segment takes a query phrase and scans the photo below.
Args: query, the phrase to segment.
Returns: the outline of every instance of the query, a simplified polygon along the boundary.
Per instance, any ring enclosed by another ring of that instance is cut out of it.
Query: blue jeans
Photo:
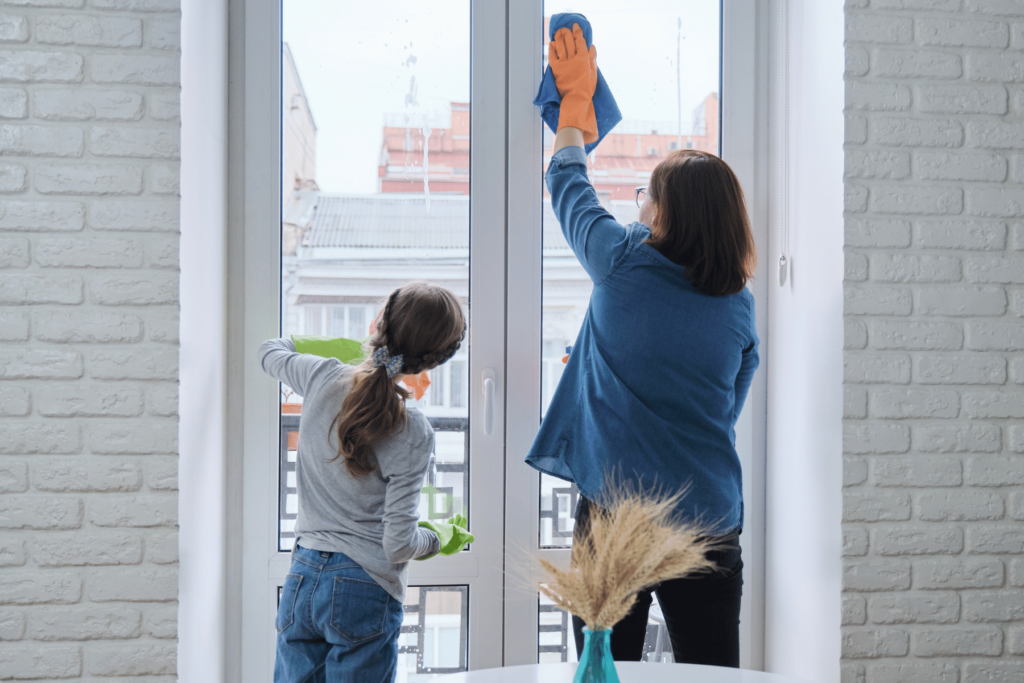
[[[367,574],[360,565],[342,553],[323,552],[297,547],[294,553],[291,571],[287,577],[281,594],[276,624],[278,634],[274,683],[391,683],[396,677],[399,638],[403,619],[403,606]]]

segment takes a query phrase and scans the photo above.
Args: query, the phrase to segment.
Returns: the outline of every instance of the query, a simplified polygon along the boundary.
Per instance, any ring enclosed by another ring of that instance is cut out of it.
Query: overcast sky
[[[402,113],[414,116],[447,116],[450,101],[469,101],[469,0],[283,0],[283,38],[289,44],[318,128],[316,169],[319,188],[329,192],[374,192],[383,121],[386,113]],[[592,24],[599,65],[626,120],[677,120],[676,55],[678,20],[682,19],[681,40],[683,132],[690,130],[692,110],[710,93],[719,89],[719,0],[553,0],[545,3],[545,16],[568,10],[585,14]]]

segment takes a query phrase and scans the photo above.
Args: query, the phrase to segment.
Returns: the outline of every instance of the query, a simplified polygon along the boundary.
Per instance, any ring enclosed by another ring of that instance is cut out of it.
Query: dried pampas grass
[[[558,607],[580,617],[591,631],[609,629],[630,613],[640,591],[664,581],[712,571],[716,565],[705,555],[719,542],[706,536],[706,529],[698,524],[683,524],[672,520],[677,505],[685,492],[667,495],[654,490],[633,490],[629,486],[610,483],[602,500],[603,509],[592,505],[588,535],[574,541],[570,569],[564,570],[543,559],[538,560],[549,577],[538,589]]]

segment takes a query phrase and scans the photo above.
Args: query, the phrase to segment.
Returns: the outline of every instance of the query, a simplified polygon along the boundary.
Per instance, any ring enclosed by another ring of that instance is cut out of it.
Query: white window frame
[[[474,250],[470,278],[472,313],[470,414],[475,423],[482,414],[482,372],[493,369],[496,380],[494,432],[471,429],[473,501],[494,499],[493,486],[505,492],[501,518],[474,511],[474,533],[494,543],[477,543],[469,554],[419,564],[415,582],[483,587],[470,602],[470,669],[537,662],[537,595],[525,582],[538,556],[567,560],[567,549],[537,550],[539,476],[522,462],[535,434],[540,407],[541,349],[541,122],[532,101],[541,77],[541,0],[472,0],[472,33],[488,40],[472,40],[473,70],[471,238]],[[229,186],[228,307],[237,323],[228,327],[228,346],[242,362],[228,370],[229,394],[245,399],[228,405],[228,433],[240,436],[228,444],[228,579],[226,589],[227,680],[267,681],[275,650],[272,623],[277,604],[273,588],[287,573],[288,557],[277,552],[276,528],[278,413],[277,384],[260,370],[255,353],[261,341],[280,332],[280,279],[266,276],[280,269],[280,8],[277,2],[249,3],[233,0],[230,30],[233,75],[244,77],[231,85],[230,120],[244,127],[231,137]],[[751,288],[758,303],[762,358],[766,358],[767,246],[766,4],[752,0],[722,0],[722,151],[744,186],[762,262]],[[743,458],[746,523],[743,536],[745,593],[742,617],[742,666],[762,669],[764,648],[764,531],[765,377],[758,372],[736,430]],[[522,320],[537,320],[537,325],[510,324]],[[488,637],[481,636],[483,623],[491,626]]]

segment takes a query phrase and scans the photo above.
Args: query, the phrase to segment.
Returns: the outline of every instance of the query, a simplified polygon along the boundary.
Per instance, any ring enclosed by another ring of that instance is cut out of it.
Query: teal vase
[[[594,632],[589,629],[584,629],[584,635],[585,639],[582,653],[573,683],[620,683],[615,669],[610,646],[611,629],[602,630]]]

